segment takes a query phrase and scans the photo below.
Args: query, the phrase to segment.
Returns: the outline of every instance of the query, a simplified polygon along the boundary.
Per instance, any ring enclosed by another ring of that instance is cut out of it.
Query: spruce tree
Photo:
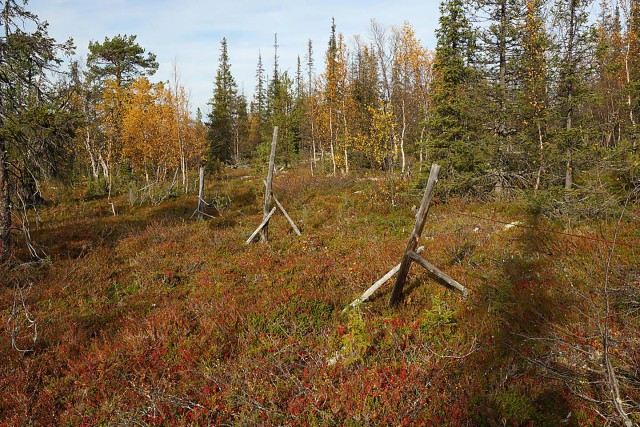
[[[234,129],[237,125],[238,116],[239,112],[238,107],[238,101],[237,86],[234,78],[231,73],[226,38],[223,38],[221,42],[221,51],[218,68],[216,75],[214,93],[212,98],[209,103],[211,107],[211,111],[208,117],[208,141],[209,145],[208,160],[211,162],[216,160],[226,162],[230,162],[234,154],[234,141],[235,134]]]
[[[588,96],[588,89],[586,81],[592,45],[590,37],[592,33],[588,24],[589,10],[592,0],[557,0],[552,10],[556,33],[556,65],[557,81],[555,111],[557,119],[556,137],[564,166],[564,188],[569,189],[573,188],[575,168],[577,165],[575,157],[581,154],[586,129],[586,123],[582,122],[581,103],[585,102]]]
[[[428,154],[431,161],[440,163],[442,167],[443,186],[449,193],[468,194],[480,191],[479,184],[485,168],[485,157],[480,143],[477,139],[477,119],[474,115],[473,97],[471,92],[476,81],[477,74],[472,65],[476,47],[475,36],[462,0],[446,0],[441,3],[440,9],[441,15],[439,20],[440,26],[436,31],[437,43],[434,67],[435,78],[433,84],[433,109],[429,119],[429,134],[430,138]]]
[[[26,1],[7,0],[1,3],[0,66],[0,264],[8,259],[11,251],[11,233],[16,206],[25,209],[40,199],[36,179],[60,175],[72,159],[71,145],[79,117],[69,110],[71,92],[68,84],[51,80],[59,71],[59,66],[62,62],[61,55],[70,54],[73,49],[71,40],[63,44],[58,43],[48,35],[47,23],[39,20],[37,16],[25,9]],[[29,234],[23,229],[32,257],[39,255],[29,243]]]
[[[520,150],[515,147],[513,139],[515,128],[514,119],[517,115],[516,104],[514,100],[518,82],[516,78],[517,61],[521,54],[517,38],[522,29],[521,18],[524,14],[522,0],[476,0],[476,19],[483,23],[479,32],[479,53],[481,63],[486,67],[485,71],[489,81],[487,101],[491,102],[491,107],[484,110],[489,114],[482,120],[486,123],[485,127],[493,132],[487,137],[490,148],[490,160],[495,192],[500,194],[505,185],[513,185],[518,175],[517,154]]]
[[[548,133],[549,111],[549,74],[548,53],[550,46],[550,39],[546,32],[543,11],[545,0],[534,0],[527,3],[524,21],[520,33],[519,43],[521,51],[520,57],[516,65],[519,88],[516,94],[515,106],[517,110],[515,127],[518,131],[519,148],[523,151],[520,160],[517,171],[524,175],[526,180],[536,191],[541,187],[549,161],[549,142]]]
[[[640,2],[636,0],[629,1],[629,10],[626,11],[627,19],[626,26],[627,28],[626,41],[625,69],[627,88],[627,107],[629,120],[631,125],[630,136],[632,143],[632,149],[639,157],[638,147],[640,147],[640,133],[638,129],[638,122],[640,115]],[[636,163],[640,165],[640,159]],[[640,166],[635,167],[640,169]]]

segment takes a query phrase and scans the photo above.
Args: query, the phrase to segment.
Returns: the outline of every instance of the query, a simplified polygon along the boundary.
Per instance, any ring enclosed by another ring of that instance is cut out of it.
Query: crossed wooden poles
[[[413,230],[406,247],[401,263],[399,264],[377,281],[358,298],[351,303],[347,308],[355,306],[367,300],[372,294],[395,274],[397,273],[396,281],[389,302],[390,307],[396,305],[402,298],[402,292],[411,264],[414,262],[426,269],[431,277],[444,286],[459,292],[466,298],[468,292],[465,287],[419,255],[419,254],[425,247],[416,247],[425,225],[430,202],[440,169],[439,165],[433,163],[421,205],[416,217],[416,222]]]
[[[263,221],[245,242],[245,245],[250,244],[256,237],[258,233],[261,233],[261,242],[268,242],[268,223],[278,208],[282,212],[292,227],[295,233],[300,237],[301,233],[295,223],[275,196],[272,191],[272,183],[274,170],[275,156],[277,143],[278,127],[274,126],[273,137],[271,147],[267,180],[263,182],[265,186],[265,196],[263,206]],[[271,199],[272,197],[276,206],[270,209],[271,203]]]

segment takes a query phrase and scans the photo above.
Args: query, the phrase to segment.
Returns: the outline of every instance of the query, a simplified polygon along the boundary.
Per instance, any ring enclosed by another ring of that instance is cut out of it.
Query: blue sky
[[[172,65],[176,60],[182,84],[189,90],[193,110],[199,106],[205,114],[208,110],[207,102],[211,97],[222,37],[227,37],[232,74],[249,99],[253,95],[255,84],[254,78],[259,51],[262,52],[264,67],[268,74],[272,68],[274,34],[278,33],[280,67],[295,73],[297,55],[304,61],[309,38],[313,43],[316,69],[321,68],[329,36],[332,16],[336,21],[337,31],[342,33],[349,44],[357,33],[366,39],[369,35],[370,21],[373,17],[382,26],[401,25],[405,20],[410,23],[425,46],[435,48],[434,32],[437,26],[439,1],[391,0],[319,0],[313,1],[237,0],[233,1],[179,0],[30,0],[27,8],[49,23],[49,34],[60,41],[72,37],[77,47],[76,55],[86,59],[89,40],[100,41],[118,34],[136,34],[138,43],[144,48],[156,54],[160,67],[151,80],[170,80],[172,73]]]

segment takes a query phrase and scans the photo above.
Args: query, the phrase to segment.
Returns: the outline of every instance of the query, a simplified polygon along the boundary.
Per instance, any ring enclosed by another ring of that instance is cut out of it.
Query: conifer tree
[[[265,78],[264,70],[261,52],[259,52],[255,75],[256,83],[253,99],[250,105],[250,115],[248,118],[248,137],[250,149],[253,150],[262,144],[262,133],[264,125],[267,121],[267,114]]]
[[[118,35],[112,38],[105,37],[104,42],[100,43],[92,41],[89,44],[89,54],[87,57],[88,72],[93,80],[102,81],[111,78],[115,80],[118,87],[121,87],[131,82],[137,77],[143,75],[153,75],[158,68],[158,64],[156,61],[156,55],[150,52],[144,57],[145,51],[136,41],[136,35],[129,36],[125,35]]]
[[[62,61],[59,55],[71,53],[73,46],[71,40],[61,45],[48,35],[47,24],[25,9],[26,1],[7,0],[1,3],[0,33],[0,263],[6,261],[10,255],[14,207],[36,203],[40,196],[37,181],[38,177],[60,175],[65,165],[71,160],[71,144],[79,118],[66,108],[70,98],[69,86],[51,81],[51,77],[55,76]],[[29,234],[24,232],[32,256],[38,256],[29,241]]]
[[[596,94],[592,106],[593,114],[597,122],[597,132],[601,135],[598,145],[606,150],[612,149],[621,140],[622,124],[625,118],[623,112],[625,97],[624,59],[622,30],[619,7],[611,8],[607,0],[601,0],[600,7],[600,15],[596,24],[597,37],[595,51],[596,66],[594,70],[596,74],[593,88]]]
[[[513,174],[517,175],[517,165],[512,164],[514,155],[518,151],[513,148],[513,135],[515,131],[513,120],[516,115],[514,98],[517,85],[516,74],[516,66],[517,60],[520,56],[519,47],[516,41],[519,32],[521,18],[524,14],[522,0],[476,0],[477,9],[475,17],[484,23],[479,31],[481,44],[478,49],[481,61],[485,66],[489,82],[488,101],[494,105],[486,111],[492,111],[486,119],[486,127],[494,131],[489,135],[492,169],[495,183],[494,188],[497,193],[501,193],[504,186],[510,182]]]
[[[544,0],[535,0],[527,2],[524,21],[521,28],[519,44],[522,52],[519,60],[516,65],[520,88],[517,93],[516,102],[517,113],[515,126],[519,133],[518,137],[523,154],[521,161],[517,164],[519,172],[524,172],[528,180],[530,175],[533,180],[533,189],[538,190],[541,186],[544,172],[548,162],[549,149],[548,132],[549,99],[548,95],[549,77],[549,67],[547,59],[550,41],[545,29],[545,24],[543,14]]]
[[[574,158],[576,154],[580,154],[580,149],[583,144],[586,128],[580,125],[580,104],[584,101],[587,94],[586,80],[587,62],[591,47],[588,21],[590,0],[558,0],[552,9],[554,22],[556,29],[556,56],[557,88],[556,92],[557,138],[558,147],[563,154],[564,172],[564,188],[570,190],[573,186],[576,163]]]
[[[323,99],[322,123],[325,130],[325,137],[328,141],[332,163],[334,176],[337,172],[336,145],[338,121],[337,112],[341,89],[340,84],[341,79],[339,74],[340,72],[338,61],[338,44],[336,30],[335,19],[332,20],[331,32],[325,57],[325,75]]]
[[[312,40],[309,38],[307,45],[306,63],[307,79],[307,89],[304,115],[307,117],[307,121],[308,137],[310,141],[310,165],[312,176],[316,167],[317,148],[317,143],[316,138],[317,132],[316,128],[317,124],[317,112],[318,114],[317,98],[315,88],[314,61],[313,54],[313,47]]]
[[[392,136],[386,139],[380,134],[391,133],[393,124],[381,120],[377,121],[378,125],[385,124],[390,128],[383,130],[374,131],[374,118],[384,114],[379,111],[382,107],[379,101],[377,60],[372,47],[363,43],[358,38],[357,40],[349,78],[350,82],[349,86],[350,96],[354,105],[351,129],[351,133],[355,154],[360,155],[364,166],[376,168],[383,166],[384,154]]]
[[[483,151],[477,139],[477,120],[473,115],[472,95],[470,92],[477,76],[472,66],[472,60],[476,52],[476,39],[462,0],[444,0],[440,7],[440,27],[436,30],[437,42],[434,66],[433,96],[432,94],[433,110],[429,120],[429,159],[442,165],[442,177],[447,179],[447,187],[450,192],[466,194],[479,191],[478,185],[482,176],[485,162]]]
[[[630,132],[630,136],[632,143],[632,150],[636,153],[639,145],[638,119],[640,116],[640,2],[637,0],[629,0],[624,2],[624,11],[626,18],[626,42],[624,59],[627,90],[627,105],[628,115],[631,127]]]
[[[208,157],[209,163],[215,159],[225,162],[231,161],[234,154],[234,142],[235,134],[234,129],[237,124],[239,113],[237,86],[234,78],[231,73],[226,38],[222,38],[221,45],[218,69],[216,74],[214,92],[213,96],[209,103],[211,107],[211,111],[208,117],[208,134],[209,152]]]
[[[90,41],[89,46],[89,53],[86,61],[87,69],[87,84],[91,90],[86,91],[87,96],[92,97],[94,91],[99,95],[93,99],[89,98],[86,102],[93,102],[93,108],[103,120],[108,122],[104,132],[99,137],[103,142],[97,155],[102,165],[103,173],[108,180],[108,192],[111,196],[114,171],[115,167],[120,161],[118,154],[123,145],[122,134],[122,127],[126,98],[126,89],[138,76],[153,75],[159,67],[155,54],[145,51],[136,41],[136,36],[124,34],[110,38],[106,37],[102,43]],[[88,120],[92,113],[87,111],[86,115]]]

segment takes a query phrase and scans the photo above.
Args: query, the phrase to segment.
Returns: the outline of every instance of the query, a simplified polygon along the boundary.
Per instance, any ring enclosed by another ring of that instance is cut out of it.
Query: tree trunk
[[[348,139],[349,141],[348,132],[348,124],[345,112],[346,108],[344,98],[342,104],[344,131],[344,149],[345,175],[349,175],[349,170],[348,149]]]
[[[349,173],[349,167],[348,154],[348,150],[346,144],[344,148],[345,166],[345,175],[348,175]]]
[[[505,162],[503,157],[503,153],[505,149],[505,143],[507,136],[507,114],[506,112],[507,98],[506,69],[507,65],[507,19],[506,0],[501,0],[499,4],[500,10],[500,24],[498,38],[499,60],[499,118],[496,131],[496,135],[498,139],[497,156],[497,179],[494,189],[495,193],[499,195],[503,192]]]
[[[565,187],[564,185],[565,190],[569,190],[572,188],[573,180],[573,174],[571,158],[571,154],[570,150],[567,150],[566,158],[567,157],[566,163],[565,182]]]
[[[314,173],[314,169],[316,168],[316,149],[315,132],[315,128],[314,113],[313,108],[312,106],[311,115],[310,125],[311,135],[312,153],[311,163],[310,168],[311,166],[311,174],[313,177]]]
[[[334,151],[334,135],[332,123],[332,117],[331,110],[329,114],[330,136],[330,152],[333,165],[333,175],[335,176],[337,172],[337,168]]]
[[[567,64],[569,68],[567,75],[568,83],[567,110],[566,123],[567,137],[572,138],[571,132],[572,128],[573,99],[574,87],[572,82],[575,74],[574,59],[574,48],[576,25],[576,12],[577,4],[576,0],[572,0],[570,3],[570,16],[567,49]],[[568,190],[572,188],[573,180],[573,168],[571,156],[571,146],[569,145],[566,150],[566,159],[565,182],[564,188]]]
[[[201,219],[205,218],[203,214],[205,209],[204,192],[204,180],[205,170],[204,166],[200,166],[199,171],[199,181],[198,204],[198,218]]]
[[[10,193],[8,166],[8,156],[6,142],[3,137],[0,136],[0,262],[4,262],[8,259],[10,252],[10,233],[12,222],[11,212]],[[4,126],[1,123],[0,128]]]
[[[542,130],[541,126],[538,122],[539,151],[539,165],[538,170],[536,176],[536,183],[535,181],[534,191],[540,190],[541,182],[541,178],[543,169],[544,159],[544,148]]]
[[[103,175],[108,178],[110,175],[110,171],[108,166],[101,153],[99,151],[98,154],[98,158],[100,166],[101,166]]]
[[[635,150],[637,142],[637,125],[633,109],[633,102],[631,88],[631,81],[629,60],[629,56],[631,48],[630,44],[630,39],[628,39],[626,48],[625,61],[625,72],[627,88],[627,106],[629,110],[629,117],[632,127],[631,137],[632,141],[632,148]]]
[[[407,125],[406,118],[405,105],[405,101],[403,98],[402,103],[402,128],[400,142],[401,157],[402,163],[401,174],[403,178],[405,177],[406,167],[406,162],[404,146],[405,137]]]
[[[94,178],[99,178],[99,169],[95,154],[92,149],[90,141],[91,141],[89,126],[86,126],[85,132],[86,131],[84,143],[91,162],[91,168],[92,174]],[[85,109],[85,115],[86,113],[86,107]]]

